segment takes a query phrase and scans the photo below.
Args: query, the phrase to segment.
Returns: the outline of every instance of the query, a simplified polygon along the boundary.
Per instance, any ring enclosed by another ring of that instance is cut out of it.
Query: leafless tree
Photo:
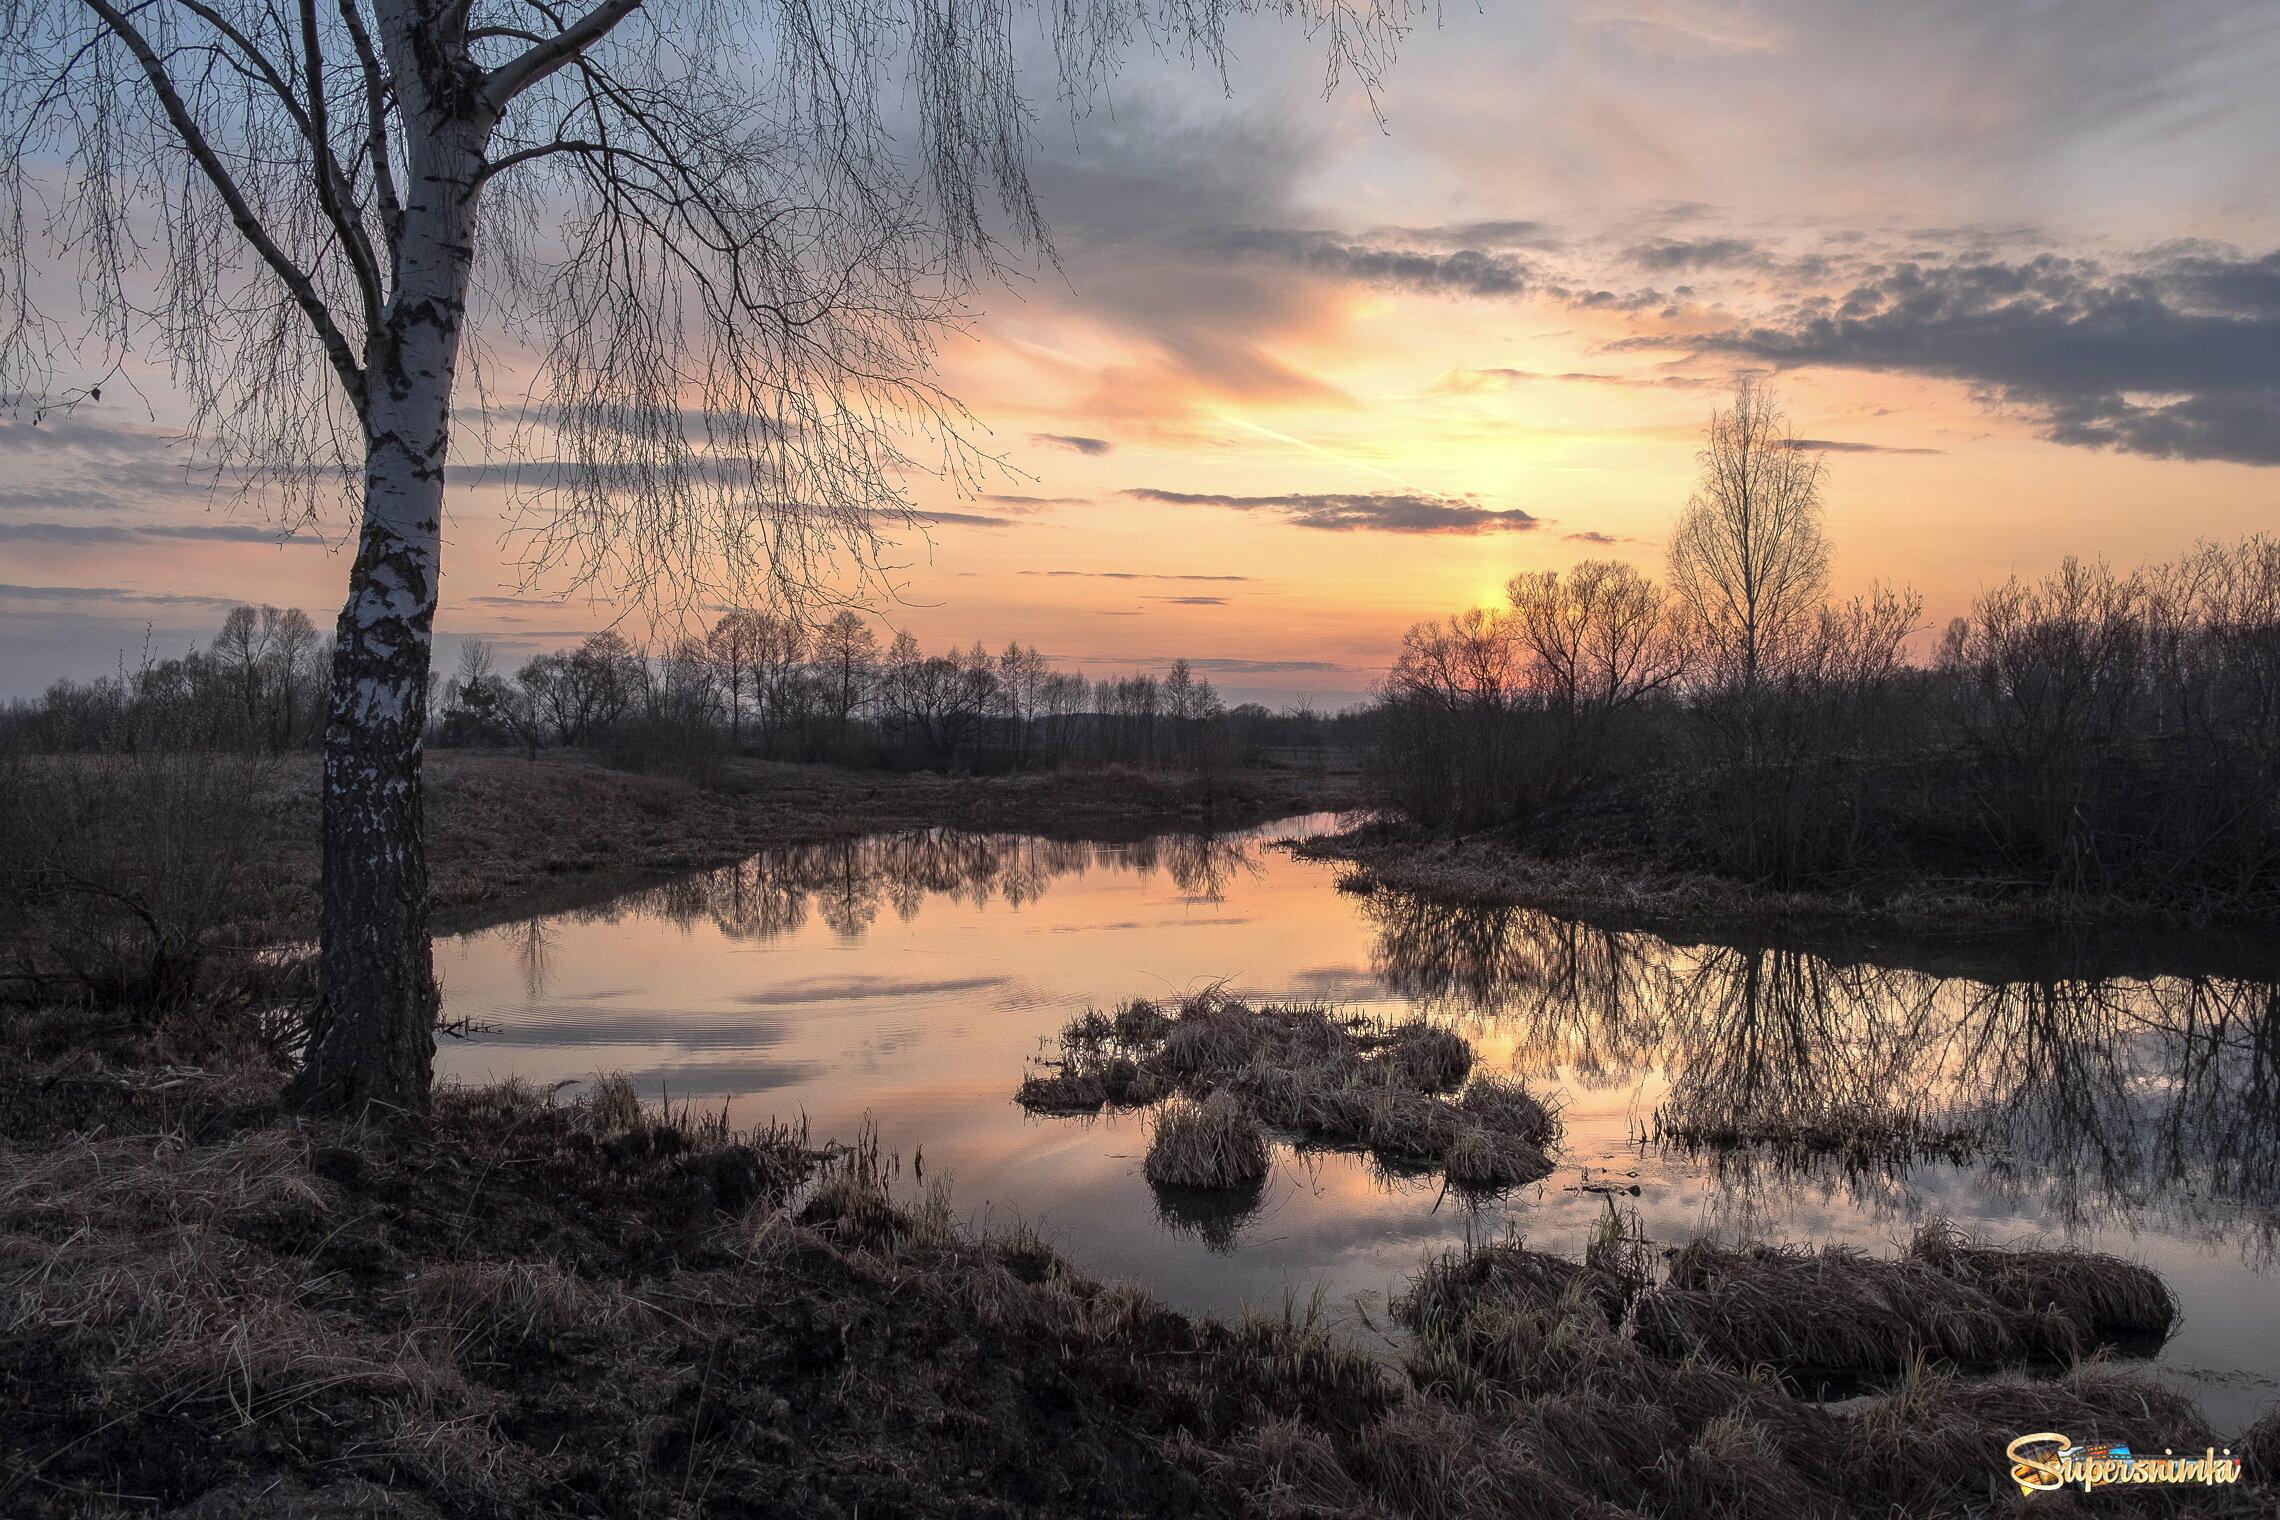
[[[1616,719],[1685,675],[1692,651],[1665,590],[1620,561],[1582,561],[1565,573],[1543,571],[1514,577],[1507,587],[1514,632],[1533,659],[1533,680],[1559,730],[1555,765],[1567,778],[1590,772],[1604,759]]]
[[[436,993],[428,936],[420,771],[453,405],[476,331],[514,331],[538,357],[524,403],[462,409],[498,421],[529,497],[533,563],[687,602],[708,582],[805,606],[825,597],[833,550],[862,556],[910,467],[959,472],[971,462],[927,370],[932,339],[1004,236],[1042,235],[1022,166],[1030,113],[1015,63],[1033,28],[1065,94],[1078,101],[1135,40],[1217,58],[1229,17],[1259,11],[1296,17],[1325,38],[1332,69],[1374,70],[1399,23],[1400,0],[1112,0],[1099,4],[603,1],[577,11],[544,0],[0,0],[0,393],[35,411],[95,395],[137,356],[166,365],[218,467],[314,512],[340,495],[360,497],[359,541],[336,639],[325,768],[322,1004],[290,1099],[308,1110],[420,1109],[427,1099]],[[43,295],[51,266],[79,272],[84,301],[67,313]]]
[[[1823,466],[1819,455],[1801,448],[1771,393],[1758,380],[1744,378],[1729,409],[1713,412],[1702,453],[1703,481],[1674,529],[1669,554],[1672,582],[1699,619],[1704,651],[1717,677],[1739,692],[1746,710],[1763,685],[1808,636],[1825,598],[1830,554],[1822,527]]]

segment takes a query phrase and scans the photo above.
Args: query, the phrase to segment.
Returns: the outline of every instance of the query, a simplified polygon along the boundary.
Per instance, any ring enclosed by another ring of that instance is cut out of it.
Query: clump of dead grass
[[[218,1224],[321,1204],[324,1195],[308,1164],[308,1148],[303,1138],[287,1130],[258,1130],[200,1147],[179,1133],[107,1138],[72,1135],[45,1153],[0,1149],[0,1223],[69,1222],[91,1228],[136,1228],[198,1220]]]
[[[2176,1300],[2158,1274],[2148,1268],[2107,1254],[2081,1251],[1991,1247],[1974,1243],[1944,1220],[1923,1225],[1911,1243],[1910,1256],[1975,1289],[2014,1312],[2062,1319],[2085,1342],[2120,1336],[2165,1336],[2178,1317]]]
[[[471,1345],[493,1351],[520,1346],[547,1346],[573,1334],[607,1338],[627,1334],[647,1326],[653,1318],[647,1306],[620,1287],[592,1284],[555,1262],[542,1260],[445,1261],[417,1274],[408,1297],[408,1310],[417,1325],[444,1338],[456,1351]]]
[[[1142,1171],[1151,1182],[1169,1187],[1226,1188],[1261,1181],[1269,1172],[1270,1154],[1264,1128],[1230,1091],[1219,1090],[1200,1102],[1176,1098],[1157,1110]]]
[[[1700,1239],[1671,1254],[1664,1283],[1639,1296],[1632,1310],[1640,1342],[1665,1355],[1698,1354],[1730,1366],[1772,1365],[1786,1370],[1896,1372],[1922,1359],[1974,1368],[2030,1361],[2070,1363],[2117,1336],[2161,1338],[2175,1321],[2175,1303],[2157,1276],[2141,1266],[2096,1253],[2005,1249],[1968,1242],[1943,1223],[1922,1229],[1907,1255],[1879,1259],[1852,1247],[1747,1246],[1729,1249]]]
[[[1423,1019],[1397,1022],[1340,1013],[1323,1004],[1255,1005],[1215,990],[1182,1002],[1173,1012],[1149,1002],[1127,1003],[1112,1016],[1093,1010],[1063,1028],[1058,1054],[1024,1079],[1015,1099],[1036,1113],[1080,1113],[1178,1098],[1190,1103],[1222,1098],[1258,1123],[1303,1145],[1360,1149],[1391,1169],[1443,1169],[1454,1185],[1494,1190],[1536,1180],[1552,1170],[1545,1150],[1559,1135],[1556,1113],[1513,1080],[1474,1071],[1475,1055],[1465,1038]]]

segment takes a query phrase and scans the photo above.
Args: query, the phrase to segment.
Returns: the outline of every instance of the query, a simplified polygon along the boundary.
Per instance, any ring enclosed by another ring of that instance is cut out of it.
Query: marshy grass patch
[[[1222,1090],[1200,1101],[1173,1099],[1162,1105],[1153,1119],[1143,1171],[1149,1181],[1168,1186],[1194,1188],[1231,1188],[1262,1181],[1270,1170],[1270,1151],[1264,1127],[1233,1093]]]
[[[1551,1160],[1537,1144],[1521,1136],[1475,1123],[1462,1128],[1443,1158],[1444,1175],[1452,1185],[1483,1190],[1503,1189],[1540,1180],[1555,1169]]]
[[[1943,1222],[1922,1228],[1905,1254],[1879,1258],[1855,1248],[1748,1245],[1730,1248],[1700,1239],[1670,1253],[1663,1282],[1638,1295],[1631,1309],[1637,1339],[1661,1355],[1697,1355],[1728,1366],[1770,1365],[1786,1372],[1895,1373],[1921,1361],[1973,1369],[2028,1363],[2070,1365],[2117,1341],[2158,1346],[2176,1321],[2176,1304],[2158,1276],[2142,1266],[2100,1253],[2004,1248],[1970,1242]]]
[[[1170,1133],[1197,1132],[1196,1107],[1212,1102],[1301,1147],[1358,1150],[1393,1175],[1444,1170],[1456,1186],[1495,1190],[1538,1180],[1552,1169],[1546,1150],[1559,1136],[1558,1112],[1514,1079],[1477,1071],[1475,1051],[1461,1035],[1425,1019],[1394,1021],[1341,1012],[1329,1004],[1255,1005],[1215,988],[1168,1009],[1150,1001],[1127,1002],[1111,1015],[1092,1009],[1062,1028],[1056,1054],[1041,1059],[1016,1090],[1015,1101],[1040,1114],[1089,1114],[1110,1106],[1169,1104]],[[1223,1174],[1224,1168],[1165,1161],[1183,1181],[1147,1168],[1150,1182],[1178,1186],[1232,1186],[1252,1174],[1224,1171],[1235,1182],[1211,1183],[1184,1179]]]

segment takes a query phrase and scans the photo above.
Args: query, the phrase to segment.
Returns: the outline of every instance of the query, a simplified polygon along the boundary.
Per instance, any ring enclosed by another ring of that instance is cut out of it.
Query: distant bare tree
[[[1692,651],[1666,591],[1628,565],[1611,561],[1582,561],[1565,573],[1543,571],[1514,577],[1507,587],[1515,635],[1533,658],[1533,680],[1560,732],[1556,763],[1564,779],[1596,767],[1611,736],[1610,727],[1618,716],[1674,683],[1686,672]]]
[[[993,223],[1032,241],[1043,232],[1022,169],[1029,120],[1015,60],[1033,20],[1068,96],[1080,98],[1136,38],[1218,58],[1228,18],[1257,11],[1296,17],[1325,38],[1332,64],[1370,72],[1398,27],[1403,0],[1128,0],[1072,5],[600,0],[576,12],[531,0],[0,0],[0,392],[36,410],[94,396],[135,357],[157,360],[187,397],[213,463],[312,512],[340,494],[360,497],[359,542],[336,638],[324,773],[323,999],[290,1101],[308,1111],[425,1107],[436,1009],[420,784],[451,418],[471,319],[518,332],[538,357],[534,408],[503,408],[513,456],[546,461],[521,478],[544,490],[532,559],[689,605],[707,583],[812,607],[838,551],[863,559],[909,468],[963,471],[955,411],[928,380],[931,345],[968,280],[994,263]],[[84,305],[60,318],[33,295],[50,265],[79,271]]]
[[[1740,692],[1746,712],[1762,686],[1797,649],[1813,627],[1825,599],[1830,555],[1822,524],[1823,465],[1818,455],[1801,448],[1771,393],[1757,380],[1744,378],[1730,409],[1713,412],[1701,457],[1702,481],[1674,530],[1669,552],[1672,582],[1698,618],[1705,652],[1715,678]]]
[[[1419,821],[1468,829],[1506,820],[1522,804],[1516,779],[1526,768],[1518,720],[1530,697],[1528,661],[1511,613],[1473,607],[1446,619],[1417,624],[1406,633],[1402,652],[1384,684],[1375,759],[1377,783],[1389,798]]]

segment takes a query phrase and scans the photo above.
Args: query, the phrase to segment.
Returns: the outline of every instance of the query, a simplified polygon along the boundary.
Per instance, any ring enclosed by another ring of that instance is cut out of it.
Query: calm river
[[[516,1075],[541,1084],[622,1070],[649,1096],[728,1100],[738,1125],[805,1115],[815,1136],[851,1138],[863,1124],[972,1214],[1026,1219],[1092,1272],[1141,1281],[1175,1306],[1214,1313],[1318,1300],[1359,1328],[1381,1323],[1384,1296],[1433,1249],[1514,1225],[1537,1247],[1575,1251],[1611,1205],[1636,1210],[1648,1235],[1673,1244],[1700,1233],[1894,1248],[1919,1220],[1942,1215],[1995,1242],[2064,1241],[2142,1259],[2166,1276],[2186,1314],[2157,1364],[2194,1390],[2219,1428],[2238,1430],[2280,1397],[2280,985],[2237,975],[2080,976],[2043,954],[2031,971],[1979,955],[1963,977],[1920,951],[1830,959],[1794,950],[1677,944],[1648,933],[1602,931],[1532,911],[1460,909],[1335,891],[1336,866],[1293,858],[1274,843],[1330,826],[1325,816],[1234,835],[1101,843],[927,832],[784,850],[594,907],[438,942],[448,1015],[483,1027],[439,1051],[439,1071],[467,1082]],[[1284,1153],[1262,1194],[1216,1216],[1164,1210],[1141,1175],[1142,1118],[1032,1118],[1010,1096],[1066,1019],[1134,997],[1173,997],[1218,983],[1259,999],[1330,1000],[1358,1010],[1429,1013],[1469,1035],[1484,1061],[1565,1102],[1566,1137],[1554,1176],[1486,1203],[1445,1195],[1436,1179],[1387,1177],[1354,1155]],[[1707,1103],[1769,1113],[1828,1095],[1930,1111],[1988,1129],[1995,1142],[1975,1159],[1853,1169],[1747,1151],[1704,1157],[1652,1142],[1658,1108]]]

